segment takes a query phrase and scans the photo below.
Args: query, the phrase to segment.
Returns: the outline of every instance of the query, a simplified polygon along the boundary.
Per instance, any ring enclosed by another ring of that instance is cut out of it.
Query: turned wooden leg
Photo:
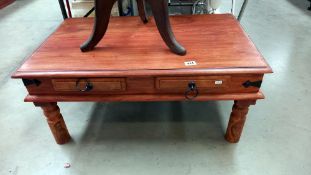
[[[116,0],[95,0],[95,20],[94,24],[93,31],[90,37],[86,42],[82,44],[80,48],[82,52],[84,52],[92,50],[98,44],[105,34],[108,27],[110,16],[111,11],[114,3],[115,3]]]
[[[250,105],[254,105],[256,104],[256,100],[243,100],[239,101],[235,101],[233,106],[229,121],[226,133],[225,138],[228,142],[235,143],[237,143],[239,140],[242,133],[243,128]]]
[[[179,44],[176,40],[174,35],[172,31],[169,19],[168,9],[168,5],[167,0],[146,0],[150,3],[155,21],[158,29],[162,38],[171,51],[179,55],[185,55],[186,53],[186,51],[184,47]]]
[[[70,136],[67,129],[66,125],[62,116],[60,112],[60,110],[57,104],[58,103],[35,103],[34,102],[35,106],[41,107],[47,120],[49,126],[52,133],[54,137],[56,142],[59,144],[63,144],[67,143],[70,139]]]
[[[143,22],[143,23],[147,23],[148,22],[148,18],[145,5],[145,0],[137,0],[137,4],[139,15],[141,19]]]

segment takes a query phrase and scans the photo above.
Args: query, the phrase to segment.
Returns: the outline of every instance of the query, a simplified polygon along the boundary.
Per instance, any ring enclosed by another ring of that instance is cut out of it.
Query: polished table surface
[[[242,28],[237,20],[231,14],[218,15],[174,16],[170,18],[173,30],[177,40],[187,49],[187,55],[181,56],[171,53],[163,42],[152,18],[148,24],[142,24],[139,17],[112,17],[105,37],[93,51],[82,53],[79,48],[80,44],[88,37],[92,29],[93,20],[88,18],[70,19],[65,20],[60,26],[24,63],[11,77],[16,78],[22,78],[29,93],[24,101],[35,103],[43,109],[57,143],[66,143],[70,137],[56,102],[66,101],[186,101],[185,92],[191,89],[190,96],[199,101],[214,100],[235,100],[228,127],[226,137],[229,142],[238,142],[242,131],[249,105],[255,104],[256,100],[264,98],[263,93],[259,90],[264,74],[273,72]],[[189,87],[191,83],[195,83],[194,90]],[[188,61],[196,64],[187,65]],[[198,92],[197,97],[191,92]]]
[[[187,55],[184,56],[172,55],[163,42],[158,32],[152,19],[149,24],[142,24],[138,17],[125,17],[126,19],[116,17],[112,17],[107,33],[103,39],[93,52],[82,53],[79,48],[80,44],[88,37],[91,31],[93,20],[88,18],[84,19],[67,19],[40,47],[22,66],[16,73],[16,77],[31,76],[47,76],[52,70],[54,75],[69,76],[78,74],[83,75],[91,73],[102,76],[104,75],[117,76],[121,73],[128,74],[133,72],[145,75],[153,74],[156,71],[164,70],[170,73],[177,72],[187,69],[195,70],[204,73],[211,73],[225,71],[230,73],[239,72],[243,69],[243,72],[248,73],[254,72],[259,73],[268,73],[272,71],[254,45],[234,18],[235,17],[229,15],[208,15],[186,16],[177,16],[171,17],[172,26],[177,39],[187,48]],[[184,62],[193,60],[197,62],[197,66],[185,66]]]

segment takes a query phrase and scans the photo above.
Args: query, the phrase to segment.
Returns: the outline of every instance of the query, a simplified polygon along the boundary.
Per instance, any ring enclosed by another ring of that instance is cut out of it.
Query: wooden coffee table
[[[264,74],[273,73],[271,69],[233,16],[229,15],[222,15],[174,16],[170,18],[174,33],[188,50],[187,55],[181,56],[171,53],[163,42],[152,18],[148,24],[142,24],[139,17],[112,17],[106,36],[92,52],[80,53],[79,45],[91,34],[93,19],[67,19],[61,25],[25,62],[12,76],[23,80],[29,94],[25,97],[25,102],[33,102],[36,106],[40,106],[43,110],[55,139],[58,144],[64,144],[71,139],[58,106],[56,102],[73,102],[90,101],[94,102],[113,101],[182,101],[189,100],[198,101],[221,100],[235,100],[225,137],[227,141],[234,143],[239,141],[249,106],[255,104],[256,100],[265,98],[260,89]]]

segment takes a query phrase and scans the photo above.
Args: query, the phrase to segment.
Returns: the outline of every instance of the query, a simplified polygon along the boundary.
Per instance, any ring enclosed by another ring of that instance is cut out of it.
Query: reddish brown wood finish
[[[62,116],[60,112],[60,110],[57,104],[58,103],[37,103],[36,101],[35,106],[41,107],[47,120],[49,126],[52,133],[54,137],[56,142],[59,144],[63,144],[67,143],[70,139],[70,136],[67,129],[66,125]]]
[[[263,76],[261,75],[245,75],[238,75],[232,76],[228,75],[224,76],[203,76],[181,77],[177,76],[173,77],[133,77],[112,79],[117,80],[126,80],[121,82],[121,90],[114,90],[110,88],[115,87],[116,83],[112,83],[108,85],[98,80],[103,80],[103,78],[93,78],[88,79],[94,86],[93,90],[86,92],[79,92],[75,87],[75,82],[79,79],[59,79],[55,78],[51,79],[47,78],[37,79],[42,82],[39,87],[34,84],[26,87],[30,95],[40,95],[63,94],[70,95],[103,94],[168,94],[183,94],[188,87],[186,83],[194,80],[198,83],[201,81],[205,82],[216,77],[226,77],[227,82],[224,82],[223,86],[211,87],[200,87],[199,83],[199,89],[201,94],[214,94],[243,93],[258,92],[259,88],[253,87],[246,88],[242,85],[246,80],[254,81],[258,81],[262,80]],[[159,88],[159,81],[165,79],[174,80],[181,83],[176,83],[175,88]],[[112,81],[110,77],[109,79],[104,78],[107,81]]]
[[[100,71],[85,70],[83,71],[65,71],[61,70],[55,71],[37,70],[31,71],[16,71],[12,76],[12,78],[49,78],[53,77],[58,78],[74,78],[89,77],[93,78],[98,77],[120,77],[121,74],[125,77],[135,77],[158,76],[173,76],[171,75],[180,76],[193,76],[216,75],[223,75],[248,74],[248,75],[255,74],[261,74],[272,73],[270,66],[265,68],[235,68],[225,69],[221,68],[209,69],[179,69],[157,70],[134,70],[124,71],[120,70],[112,71],[114,70]]]
[[[154,20],[151,18],[149,23],[143,25],[138,17],[112,17],[104,40],[102,40],[94,51],[85,53],[81,53],[79,49],[79,45],[89,34],[92,24],[92,19],[67,19],[54,34],[49,37],[31,57],[22,66],[13,76],[14,78],[37,77],[103,77],[107,76],[111,77],[136,76],[169,76],[174,75],[184,76],[214,74],[229,74],[250,73],[257,74],[272,73],[271,69],[262,57],[236,20],[232,15],[198,15],[196,16],[175,16],[171,17],[171,21],[174,33],[179,40],[187,49],[187,55],[181,57],[170,52],[162,42],[160,36],[156,30]],[[185,66],[184,62],[193,60],[197,62],[197,66]]]
[[[94,51],[86,53],[81,53],[78,48],[84,37],[88,36],[93,21],[89,19],[67,19],[40,47],[11,77],[39,81],[41,84],[30,84],[26,85],[29,95],[25,98],[25,102],[33,102],[42,107],[47,118],[52,132],[57,142],[66,143],[70,138],[63,119],[55,102],[88,101],[104,102],[109,101],[182,101],[186,100],[184,95],[189,83],[195,81],[199,94],[193,101],[222,100],[236,100],[232,111],[225,138],[230,142],[235,143],[239,140],[246,117],[249,105],[254,104],[256,100],[265,98],[257,86],[244,87],[243,83],[247,81],[255,82],[263,80],[264,74],[273,72],[269,66],[262,57],[234,17],[230,15],[202,15],[200,16],[173,16],[171,20],[176,35],[185,46],[188,52],[186,56],[181,57],[171,53],[161,42],[161,38],[155,28],[153,18],[147,25],[141,24],[139,17],[112,18],[109,25],[110,29]],[[84,80],[77,84],[80,90],[86,85],[92,84],[92,89],[86,92],[80,92],[76,87],[76,82],[80,79]],[[185,66],[184,61],[196,61],[197,65],[193,66]],[[219,80],[224,82],[220,85],[215,83]]]
[[[57,101],[62,102],[83,101],[106,102],[110,102],[119,101],[123,102],[130,101],[140,101],[144,102],[149,101],[184,101],[186,100],[183,94],[182,95],[174,94],[149,94],[151,95],[145,94],[139,94],[135,95],[85,95],[81,96],[73,95],[59,95],[55,96],[51,95],[29,95],[25,98],[25,102],[52,102]],[[251,100],[264,99],[264,95],[260,92],[256,93],[251,93],[229,94],[218,94],[204,95],[200,95],[192,101],[201,101],[222,100],[230,100],[234,99],[239,100]]]
[[[15,1],[16,0],[0,0],[0,9],[1,9],[9,5]]]
[[[237,100],[239,101],[235,101],[233,106],[229,121],[226,133],[225,138],[228,142],[235,143],[237,143],[240,139],[242,132],[246,119],[246,118],[249,108],[250,105],[254,105],[256,104],[256,100]]]
[[[183,90],[183,92],[187,86],[188,88],[188,83],[191,82],[195,82],[198,89],[201,90],[215,90],[222,91],[222,92],[228,88],[231,81],[231,76],[195,76],[193,77],[160,77],[156,78],[156,88],[159,90],[169,91],[173,92],[174,91]],[[221,84],[214,83],[217,81],[221,81]]]
[[[54,89],[55,93],[62,92],[67,92],[65,93],[72,92],[81,92],[85,87],[88,82],[92,85],[92,89],[88,92],[95,92],[93,93],[104,92],[116,92],[125,91],[126,89],[126,85],[125,78],[96,78],[88,79],[82,78],[84,79],[52,79],[52,83],[53,89],[47,89],[51,91],[53,91]]]

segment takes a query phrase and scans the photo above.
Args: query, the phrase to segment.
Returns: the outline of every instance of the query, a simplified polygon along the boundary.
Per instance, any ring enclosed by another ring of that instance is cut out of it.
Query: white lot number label
[[[188,62],[184,62],[185,66],[192,66],[197,65],[196,61],[186,61]]]
[[[215,83],[215,85],[222,85],[223,83],[223,81],[221,80],[216,80]]]

